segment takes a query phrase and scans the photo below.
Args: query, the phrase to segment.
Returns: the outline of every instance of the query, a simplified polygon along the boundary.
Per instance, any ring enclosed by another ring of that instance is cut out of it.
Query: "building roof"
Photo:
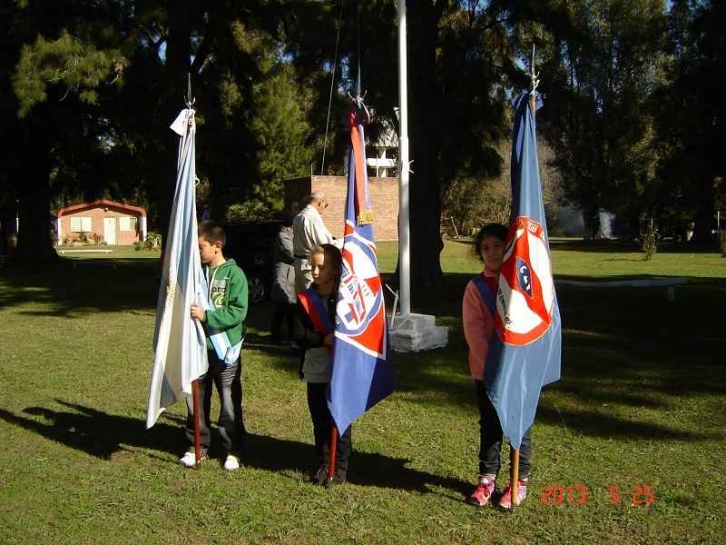
[[[105,199],[101,199],[94,202],[88,203],[82,203],[62,208],[59,210],[57,215],[59,218],[66,215],[89,209],[100,207],[107,207],[129,212],[142,217],[146,217],[146,212],[144,208],[127,204],[117,202]]]

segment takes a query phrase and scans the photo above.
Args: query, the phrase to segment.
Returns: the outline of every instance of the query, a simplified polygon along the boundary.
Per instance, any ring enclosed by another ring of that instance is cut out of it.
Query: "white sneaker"
[[[238,457],[232,454],[228,454],[225,461],[223,468],[227,471],[233,471],[238,470],[240,466]]]
[[[187,468],[192,468],[196,466],[196,456],[194,451],[187,451],[179,460],[179,464]],[[207,457],[203,454],[199,462],[203,461]]]

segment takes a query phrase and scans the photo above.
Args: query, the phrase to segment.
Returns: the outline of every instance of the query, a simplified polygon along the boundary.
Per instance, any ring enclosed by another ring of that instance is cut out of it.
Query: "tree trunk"
[[[699,189],[697,193],[696,212],[693,236],[694,241],[702,243],[710,243],[714,241],[714,235],[712,232],[714,225],[715,202],[714,197],[714,177],[710,172],[706,171],[701,174],[699,182]]]
[[[585,231],[585,240],[598,240],[604,237],[601,228],[599,209],[598,205],[594,203],[587,203],[585,198],[582,202],[582,212]]]
[[[444,277],[439,260],[443,245],[440,233],[440,222],[442,207],[438,166],[440,143],[440,113],[441,91],[436,76],[436,48],[438,37],[438,24],[442,8],[427,1],[410,3],[408,9],[410,34],[409,72],[411,143],[412,170],[410,188],[411,282],[413,303],[417,300],[416,294],[438,283]]]
[[[26,137],[20,140],[26,149],[23,156],[30,158],[24,163],[23,172],[16,172],[16,176],[23,177],[15,180],[17,190],[19,222],[18,245],[14,258],[23,262],[41,263],[53,261],[58,258],[51,235],[49,168],[51,147],[47,132],[40,124],[29,120],[27,126]]]

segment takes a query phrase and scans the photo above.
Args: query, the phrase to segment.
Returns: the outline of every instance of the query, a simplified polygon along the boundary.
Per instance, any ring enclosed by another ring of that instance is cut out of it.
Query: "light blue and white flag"
[[[205,334],[201,323],[190,316],[190,308],[193,304],[202,305],[206,288],[198,247],[198,229],[196,212],[195,175],[195,125],[193,108],[182,111],[171,126],[180,137],[175,194],[166,241],[162,278],[159,292],[154,339],[155,356],[151,379],[147,413],[147,429],[155,424],[161,412],[181,399],[183,394],[191,395],[192,381],[205,374],[208,368]]]

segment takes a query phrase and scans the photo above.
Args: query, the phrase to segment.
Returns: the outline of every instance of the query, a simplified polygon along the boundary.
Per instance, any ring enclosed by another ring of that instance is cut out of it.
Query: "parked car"
[[[227,241],[224,252],[226,257],[233,258],[246,275],[248,282],[250,304],[258,304],[269,297],[274,280],[274,247],[277,235],[282,224],[280,220],[244,223],[225,226]]]

